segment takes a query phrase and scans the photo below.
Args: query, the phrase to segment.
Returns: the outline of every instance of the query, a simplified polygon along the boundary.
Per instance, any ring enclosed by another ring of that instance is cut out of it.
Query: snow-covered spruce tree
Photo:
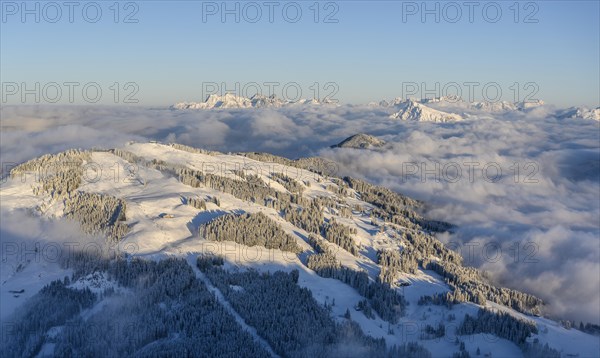
[[[531,343],[527,342],[521,346],[522,351],[525,358],[561,358],[561,353],[557,350],[549,347],[548,343],[542,344],[536,339]]]
[[[185,199],[186,204],[191,206],[197,209],[202,210],[206,210],[206,201],[203,199],[195,197],[189,197]]]
[[[402,253],[398,250],[386,250],[377,250],[377,262],[381,267],[379,277],[379,281],[391,285],[393,285],[396,281],[397,274],[401,272],[416,273],[418,269],[418,263],[414,256],[407,253],[408,249],[404,249]]]
[[[352,218],[352,211],[348,205],[345,200],[337,197],[325,196],[319,196],[314,198],[314,201],[319,204],[322,208],[327,209],[334,213],[342,217],[348,218]]]
[[[600,325],[589,323],[589,322],[584,325],[583,322],[580,322],[579,327],[578,329],[583,332],[594,335],[599,336],[600,336]]]
[[[337,273],[342,269],[341,265],[332,253],[328,249],[328,251],[321,253],[313,255],[309,255],[307,259],[307,267],[312,270],[316,272],[319,276],[336,278]]]
[[[188,152],[191,153],[200,154],[213,155],[217,155],[222,153],[207,150],[190,146],[185,145],[176,143],[171,143],[168,145],[175,149]]]
[[[229,214],[218,217],[205,224],[200,228],[200,232],[203,238],[207,240],[218,241],[231,241],[248,246],[261,246],[271,249],[276,249],[296,253],[300,253],[302,250],[298,245],[295,238],[286,232],[275,222],[264,214],[260,212],[255,214],[248,213],[239,215]]]
[[[375,316],[373,312],[372,308],[367,299],[363,299],[357,303],[356,308],[357,310],[362,312],[365,316],[366,317],[370,319],[375,319]]]
[[[232,172],[241,178],[250,183],[252,183],[267,187],[268,185],[260,176],[249,171],[245,169],[233,169]]]
[[[125,221],[126,204],[124,200],[107,195],[94,193],[80,192],[76,192],[65,199],[65,216],[74,219],[79,222],[84,232],[91,234],[104,234],[112,241],[119,241],[128,232],[129,228],[123,221]]]
[[[444,324],[440,322],[436,327],[434,327],[429,324],[428,324],[422,329],[421,338],[422,339],[424,340],[433,339],[439,338],[445,336],[446,332],[446,328]]]
[[[452,358],[471,358],[470,354],[466,351],[464,346],[464,342],[461,342],[461,346],[459,352],[455,352],[452,356]]]
[[[411,244],[411,254],[418,259],[427,259],[433,256],[440,258],[444,262],[448,262],[461,265],[463,260],[460,254],[445,247],[445,245],[434,237],[421,231],[413,231],[411,232],[406,232],[404,236],[407,242]]]
[[[348,184],[342,179],[338,178],[331,178],[332,182],[336,184],[337,186],[336,190],[334,192],[340,196],[343,197],[348,196],[350,192]]]
[[[283,218],[294,225],[311,233],[320,234],[321,232],[324,220],[323,212],[321,207],[314,199],[309,205],[301,206],[293,205],[289,204],[283,208],[282,213]]]
[[[291,177],[285,174],[277,172],[271,173],[271,178],[283,186],[287,190],[291,193],[295,193],[302,194],[305,188],[302,184]]]
[[[111,153],[117,156],[130,163],[135,164],[142,164],[146,162],[146,160],[142,158],[131,152],[120,149],[116,148],[118,149],[115,149],[111,150]]]
[[[468,335],[480,333],[489,333],[494,335],[511,341],[520,347],[523,352],[525,357],[546,358],[560,358],[561,354],[557,350],[550,348],[547,344],[542,345],[536,340],[528,343],[527,338],[533,334],[537,334],[538,330],[534,322],[516,318],[507,313],[491,311],[486,309],[479,309],[477,317],[473,317],[467,314],[461,325],[457,330],[457,334],[462,335]]]
[[[203,272],[204,272],[209,269],[210,269],[214,266],[222,266],[224,263],[224,259],[222,256],[210,254],[204,254],[198,256],[196,262],[197,267]]]
[[[526,339],[533,333],[537,334],[538,330],[534,322],[518,319],[507,313],[501,312],[496,312],[485,309],[480,309],[477,314],[477,317],[473,317],[467,314],[457,331],[457,335],[468,335],[480,333],[490,333],[502,338],[506,339],[522,347],[526,344]]]
[[[313,234],[309,234],[308,241],[308,242],[313,249],[314,249],[317,254],[323,254],[327,253],[334,257],[335,259],[335,253],[334,255],[333,249],[321,236]]]
[[[324,225],[323,229],[326,240],[339,246],[356,257],[359,253],[358,247],[357,247],[353,237],[357,232],[355,228],[351,228],[339,223],[332,217],[328,223]]]
[[[352,211],[350,207],[346,205],[341,205],[337,207],[339,217],[340,216],[346,218],[351,218],[352,216]]]
[[[424,295],[420,297],[418,301],[418,305],[444,305],[451,308],[455,302],[451,299],[451,295],[448,295],[444,293],[437,293],[430,295]]]
[[[426,348],[419,344],[415,342],[409,342],[403,344],[399,346],[393,346],[390,350],[388,357],[391,358],[431,358],[431,354]]]

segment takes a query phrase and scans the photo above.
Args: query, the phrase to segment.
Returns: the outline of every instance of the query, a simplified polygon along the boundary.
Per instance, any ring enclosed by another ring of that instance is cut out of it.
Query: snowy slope
[[[305,254],[314,252],[307,240],[309,233],[287,221],[274,209],[207,187],[192,187],[184,184],[176,178],[154,168],[129,162],[110,152],[93,152],[89,161],[93,166],[92,180],[84,180],[79,189],[84,192],[108,194],[125,200],[127,204],[126,217],[130,230],[118,246],[137,256],[158,260],[172,255],[186,258],[193,263],[193,256],[202,253],[214,253],[224,256],[228,267],[253,268],[262,271],[299,270],[299,284],[310,289],[317,302],[332,304],[332,316],[340,321],[347,310],[365,333],[377,338],[382,337],[390,345],[413,341],[419,342],[430,350],[435,357],[447,357],[458,350],[451,327],[458,327],[465,314],[475,315],[479,306],[473,303],[456,304],[452,307],[417,304],[421,296],[447,292],[451,289],[436,272],[420,269],[415,273],[401,273],[396,280],[410,285],[398,288],[409,303],[406,313],[397,324],[391,325],[376,314],[373,320],[354,308],[363,298],[355,289],[336,279],[320,277],[305,265]],[[360,251],[356,256],[339,247],[334,251],[337,259],[346,267],[365,270],[374,282],[380,271],[375,252],[379,249],[396,249],[406,245],[402,235],[412,229],[390,224],[381,226],[369,216],[374,205],[365,201],[351,188],[342,196],[333,192],[340,187],[335,180],[309,171],[276,163],[254,160],[242,155],[186,151],[173,146],[156,143],[131,143],[122,149],[148,161],[155,159],[235,180],[244,180],[239,175],[240,170],[255,175],[272,188],[282,193],[289,191],[272,175],[281,172],[304,186],[303,196],[310,198],[325,197],[342,200],[352,207],[359,206],[363,209],[344,216],[329,207],[324,212],[326,220],[334,220],[357,230],[354,239]],[[223,214],[264,213],[295,238],[303,253],[299,255],[258,246],[249,247],[232,242],[214,242],[203,239],[197,231],[200,226]],[[27,264],[24,270],[15,269],[23,260],[16,256],[2,263],[2,319],[6,318],[12,310],[50,281],[70,274],[46,260]],[[37,207],[46,208],[43,212],[29,217],[32,222],[61,222],[61,203],[51,201],[48,195],[34,196],[31,189],[36,183],[14,177],[1,186],[0,199],[3,215],[15,215]],[[544,318],[528,316],[506,307],[488,301],[487,306],[534,322],[542,328],[535,338],[566,354],[578,354],[582,357],[591,356],[600,349],[598,338],[575,330],[567,330],[557,323]],[[484,353],[493,352],[493,356],[522,356],[521,351],[515,344],[506,340],[478,334],[460,337],[473,357],[478,347]],[[447,336],[435,339],[423,339],[421,332],[427,324],[434,326],[441,322],[447,324]],[[424,112],[421,104],[414,103],[411,107],[422,110],[418,114],[429,120],[438,121],[443,114],[428,109]],[[110,284],[100,278],[74,283],[75,287],[103,287]],[[184,203],[189,196],[206,200],[206,209],[200,210]],[[258,340],[265,344],[252,328],[233,312],[240,324]],[[49,230],[47,241],[57,241],[61,231]],[[26,289],[18,298],[8,291]],[[214,196],[220,200],[218,205],[210,201]],[[2,227],[3,233],[11,228]],[[451,313],[457,320],[449,319]]]

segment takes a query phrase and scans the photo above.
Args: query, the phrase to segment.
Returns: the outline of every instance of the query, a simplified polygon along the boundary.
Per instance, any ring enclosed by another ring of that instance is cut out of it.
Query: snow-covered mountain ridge
[[[369,103],[368,107],[378,107],[390,112],[389,118],[395,120],[441,123],[460,121],[466,119],[486,118],[492,115],[504,115],[513,112],[518,114],[546,106],[545,101],[539,100],[513,102],[503,101],[485,102],[468,102],[459,97],[442,97],[418,99],[397,97],[389,101],[385,100]],[[322,100],[312,99],[303,99],[296,101],[289,101],[281,99],[274,95],[268,96],[257,94],[248,98],[229,93],[221,95],[213,94],[208,96],[204,102],[180,102],[173,105],[169,109],[176,110],[253,109],[276,109],[289,107],[316,106],[325,106],[336,108],[340,106],[337,102],[326,99]],[[549,116],[561,119],[583,119],[600,121],[600,107],[593,109],[582,107],[570,107],[572,108],[554,110]]]
[[[174,285],[151,309],[171,315],[179,308],[170,298],[195,286],[197,277],[217,297],[215,306],[255,342],[258,350],[282,355],[293,350],[268,327],[263,327],[259,307],[279,308],[257,289],[260,279],[286,286],[284,292],[296,290],[283,276],[255,278],[249,268],[262,272],[285,271],[301,287],[310,290],[305,302],[323,317],[343,325],[354,321],[364,335],[382,340],[388,348],[417,342],[434,356],[445,357],[463,351],[475,356],[477,350],[497,356],[517,356],[537,350],[549,355],[558,352],[588,356],[599,349],[597,338],[536,315],[544,312],[541,300],[527,294],[492,285],[474,269],[462,266],[462,258],[435,238],[435,233],[450,229],[451,225],[422,217],[421,202],[357,179],[336,177],[329,162],[314,157],[295,161],[260,153],[222,154],[175,144],[132,143],[122,148],[106,151],[70,151],[33,160],[13,169],[0,194],[3,213],[27,213],[28,220],[66,220],[79,225],[85,234],[105,236],[130,249],[125,261],[182,258],[191,264],[189,282],[178,287],[174,277],[187,277],[186,268],[177,262],[144,268],[146,274],[169,272],[172,264],[178,274],[169,278]],[[3,261],[2,320],[20,308],[33,289],[17,296],[24,283],[36,279],[42,286],[57,277],[74,274],[72,283],[46,289],[66,295],[85,288],[86,277],[95,277],[94,272],[108,272],[95,287],[106,287],[106,297],[93,298],[87,293],[81,306],[90,308],[81,315],[96,321],[122,305],[109,297],[124,297],[139,289],[124,278],[124,266],[119,270],[101,260],[96,271],[93,259],[81,267],[79,262],[21,261],[13,255],[8,261]],[[69,335],[50,336],[36,333],[37,347],[63,349]],[[345,355],[367,356],[381,348],[378,342],[362,338],[355,343],[360,349]],[[185,344],[179,337],[163,335],[153,341],[164,350],[166,342]],[[288,315],[275,316],[274,327],[287,322]],[[304,337],[315,325],[297,332],[292,336]],[[66,321],[56,321],[51,326],[65,329]],[[141,353],[152,347],[136,346],[135,351]],[[249,306],[258,296],[262,306]],[[47,174],[32,183],[37,172]],[[486,308],[488,313],[478,314],[479,308]],[[495,318],[498,325],[489,324]]]
[[[398,112],[392,114],[389,118],[410,121],[439,122],[450,122],[459,121],[463,119],[460,115],[453,113],[448,113],[434,109],[414,101],[408,101],[397,105],[400,109]]]
[[[281,99],[274,95],[266,96],[260,94],[256,94],[249,98],[230,93],[226,93],[222,95],[212,94],[207,97],[204,102],[182,102],[174,104],[170,109],[182,110],[189,109],[193,110],[212,109],[237,109],[260,108],[279,108],[288,106],[311,105],[335,105],[335,102],[327,99],[322,100],[312,99],[303,99],[296,101],[290,101]]]

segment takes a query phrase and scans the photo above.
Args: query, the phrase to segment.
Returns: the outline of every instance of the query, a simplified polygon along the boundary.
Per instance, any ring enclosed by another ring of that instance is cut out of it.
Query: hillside
[[[362,133],[357,134],[347,138],[335,145],[332,145],[331,148],[347,148],[362,149],[379,148],[385,146],[386,142],[374,136]]]
[[[81,229],[76,245],[59,231],[49,231],[37,241],[46,249],[51,244],[77,248],[54,257],[33,260],[27,255],[9,255],[2,262],[2,322],[20,322],[13,336],[2,344],[5,355],[59,354],[64,355],[150,355],[161,352],[226,356],[384,356],[447,357],[456,354],[511,356],[594,355],[600,347],[596,337],[543,318],[544,303],[533,295],[495,286],[475,269],[463,266],[463,259],[436,238],[436,233],[452,230],[452,224],[423,218],[422,202],[355,178],[335,176],[328,161],[317,158],[292,160],[261,153],[224,154],[176,144],[132,143],[119,149],[90,151],[72,150],[31,160],[12,169],[0,192],[3,215],[23,215],[25,222],[64,223]],[[10,237],[11,243],[30,245],[25,238]],[[101,255],[89,245],[110,248]]]

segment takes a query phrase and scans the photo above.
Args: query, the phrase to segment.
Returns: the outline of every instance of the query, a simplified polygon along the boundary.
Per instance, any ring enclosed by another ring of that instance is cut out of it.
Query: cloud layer
[[[447,124],[406,122],[389,120],[389,109],[368,106],[312,107],[254,110],[176,111],[161,109],[110,107],[6,107],[1,109],[0,157],[3,163],[21,162],[39,155],[75,147],[116,147],[128,141],[147,139],[179,143],[221,151],[264,151],[293,158],[310,155],[321,155],[339,162],[341,174],[365,178],[429,202],[428,215],[457,224],[456,232],[439,238],[461,251],[467,263],[488,270],[492,278],[505,285],[533,293],[548,301],[550,313],[560,317],[600,323],[600,125],[595,121],[550,119],[547,106],[524,113],[518,112]],[[381,151],[327,148],[349,136],[361,132],[377,135],[390,145]]]

